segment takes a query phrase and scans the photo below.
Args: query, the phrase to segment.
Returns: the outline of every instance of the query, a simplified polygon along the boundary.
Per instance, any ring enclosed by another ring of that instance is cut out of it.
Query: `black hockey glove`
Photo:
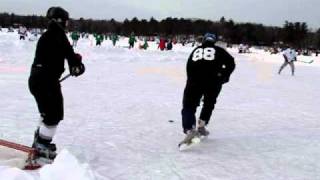
[[[82,75],[85,71],[85,67],[83,63],[82,62],[82,56],[79,54],[75,54],[75,58],[77,63],[74,65],[70,66],[70,74],[73,76],[77,76],[75,77]]]

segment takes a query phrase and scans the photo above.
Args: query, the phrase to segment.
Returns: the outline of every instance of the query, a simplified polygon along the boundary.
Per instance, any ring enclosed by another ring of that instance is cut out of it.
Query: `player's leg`
[[[281,66],[278,72],[279,75],[283,69],[289,64],[287,61],[284,61],[284,62]]]
[[[294,76],[295,70],[294,62],[292,60],[289,64],[291,68],[291,72],[292,76]]]
[[[199,106],[200,100],[202,96],[201,88],[195,85],[186,83],[187,84],[184,91],[183,100],[182,119],[182,124],[184,132],[185,133],[187,133],[187,131],[194,129],[196,124],[196,119],[195,115],[197,107]]]
[[[201,135],[207,136],[209,133],[205,128],[205,127],[209,122],[213,111],[216,103],[217,98],[221,90],[222,86],[223,85],[219,84],[218,85],[205,88],[203,103],[202,109],[200,114],[200,118],[198,123],[198,130]]]
[[[58,124],[63,118],[63,99],[59,83],[54,84],[50,84],[40,85],[35,87],[31,87],[30,89],[36,100],[40,114],[41,114],[42,120],[39,125],[35,133],[33,145],[34,148],[43,153],[50,158],[54,158],[55,156],[56,147],[55,144],[51,143],[56,131]]]

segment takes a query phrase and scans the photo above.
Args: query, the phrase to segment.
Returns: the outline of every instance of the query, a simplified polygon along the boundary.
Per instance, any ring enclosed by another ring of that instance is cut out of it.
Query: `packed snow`
[[[250,54],[238,54],[236,48],[227,50],[236,58],[236,69],[228,84],[224,85],[209,125],[210,136],[194,148],[180,152],[177,145],[184,137],[181,126],[181,105],[186,76],[185,72],[186,60],[192,50],[191,46],[174,45],[173,51],[159,51],[155,42],[149,42],[150,46],[149,50],[127,49],[127,39],[122,38],[115,48],[110,41],[104,41],[101,47],[96,47],[92,39],[80,39],[75,50],[83,55],[83,60],[86,66],[86,73],[77,78],[72,77],[62,82],[65,106],[65,118],[60,124],[54,141],[57,145],[60,152],[54,163],[36,171],[26,171],[6,166],[0,166],[0,180],[58,180],[66,179],[89,180],[93,179],[122,180],[203,180],[230,179],[241,180],[300,179],[307,180],[320,179],[320,124],[319,120],[320,86],[317,79],[320,75],[320,58],[314,56],[308,57],[298,56],[298,60],[315,61],[310,64],[296,61],[296,75],[292,78],[289,67],[285,68],[280,76],[276,73],[283,62],[281,54],[272,55],[257,48],[252,48]],[[20,41],[17,33],[7,33],[4,29],[0,34],[0,138],[27,145],[32,144],[34,131],[38,123],[39,117],[35,101],[28,89],[28,77],[36,46],[36,41]]]

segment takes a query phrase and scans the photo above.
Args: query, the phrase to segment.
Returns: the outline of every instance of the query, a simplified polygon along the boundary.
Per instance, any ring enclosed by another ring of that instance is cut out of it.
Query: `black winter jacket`
[[[41,79],[51,80],[55,81],[59,79],[64,71],[64,62],[67,58],[69,66],[79,65],[80,61],[77,60],[73,49],[68,40],[64,30],[61,26],[54,21],[51,21],[49,24],[48,29],[40,38],[37,44],[37,46],[34,61],[32,65],[31,73],[31,77],[34,76],[41,76]]]
[[[187,82],[192,84],[211,85],[216,83],[221,84],[228,82],[231,74],[235,68],[235,64],[234,59],[227,51],[220,47],[216,46],[213,44],[204,44],[197,47],[191,54],[188,60],[187,65]]]

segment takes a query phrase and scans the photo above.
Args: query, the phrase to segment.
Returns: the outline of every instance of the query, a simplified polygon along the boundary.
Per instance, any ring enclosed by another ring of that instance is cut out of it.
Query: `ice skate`
[[[203,138],[207,137],[210,133],[206,128],[206,122],[202,120],[199,120],[198,125],[198,129],[197,129],[199,134],[201,138]]]
[[[178,146],[180,150],[181,151],[182,151],[189,148],[190,147],[199,143],[200,143],[200,137],[199,132],[194,129],[190,130],[189,129],[186,133],[186,136],[184,140],[180,142]]]
[[[49,160],[53,160],[56,156],[57,155],[56,150],[57,149],[55,144],[48,142],[45,141],[47,140],[43,140],[39,135],[39,129],[37,129],[35,133],[34,141],[32,147],[33,148],[36,150],[37,154],[37,158],[45,158]]]

